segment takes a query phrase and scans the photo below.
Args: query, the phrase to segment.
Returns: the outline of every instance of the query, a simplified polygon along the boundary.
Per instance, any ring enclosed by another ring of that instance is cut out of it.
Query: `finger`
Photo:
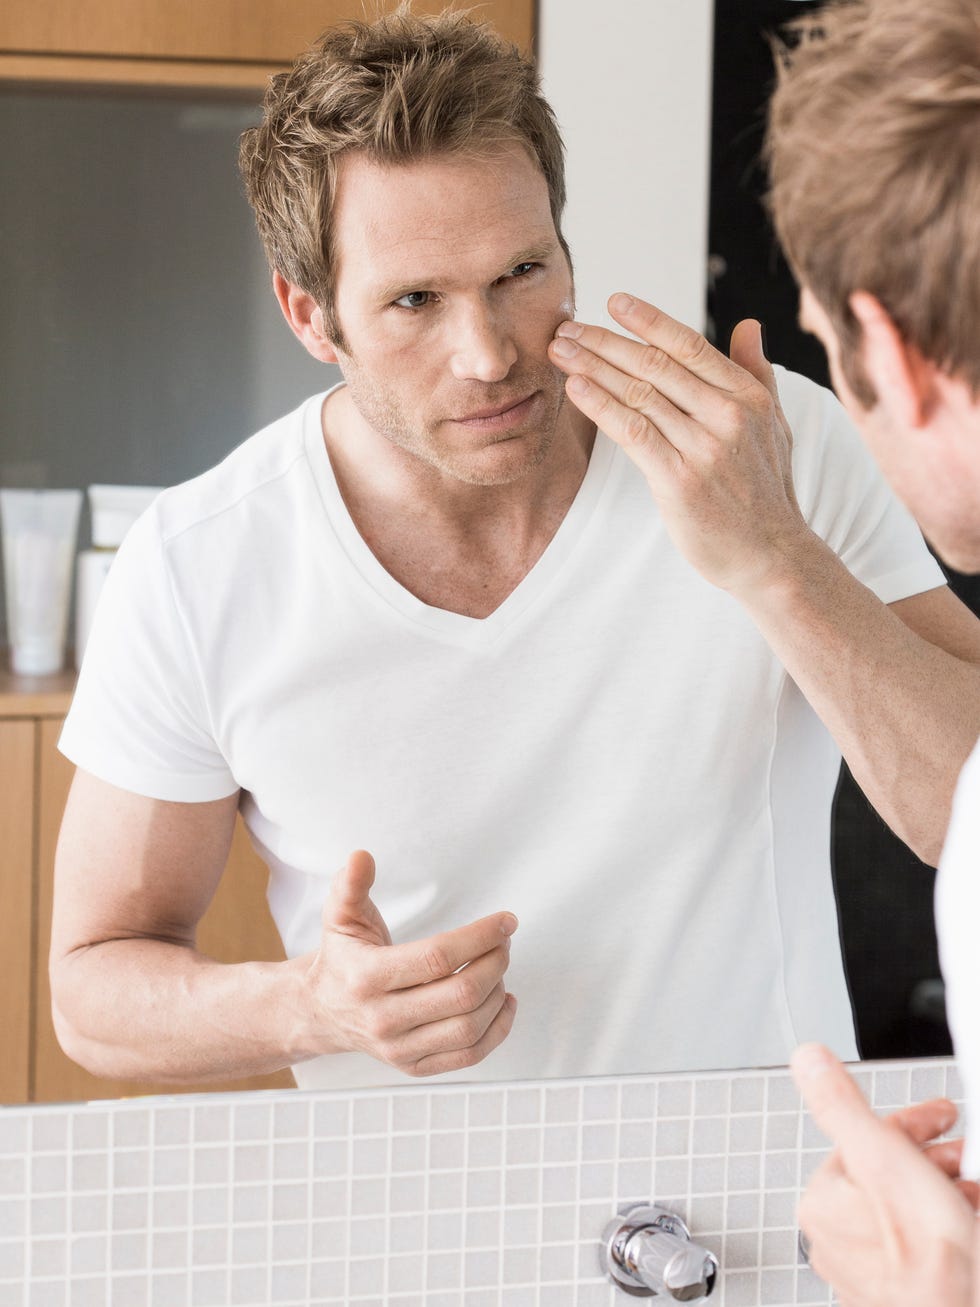
[[[566,393],[577,408],[611,439],[623,448],[648,479],[654,494],[668,493],[682,459],[676,448],[647,416],[621,403],[606,391],[583,376],[575,374],[566,381]]]
[[[680,416],[694,416],[699,422],[709,425],[718,420],[718,387],[706,383],[679,364],[659,347],[634,341],[600,327],[576,322],[563,322],[558,327],[556,337],[549,345],[549,353],[553,363],[563,372],[587,376],[629,408],[647,413],[661,426]]]
[[[391,991],[384,999],[383,1018],[393,1033],[409,1032],[428,1024],[466,1016],[479,1009],[502,980],[510,961],[509,940],[493,949],[447,977],[431,982]]]
[[[512,1028],[517,1007],[517,1001],[513,994],[508,993],[499,1012],[480,1040],[470,1047],[424,1057],[414,1064],[408,1073],[417,1076],[428,1076],[465,1069],[482,1061],[506,1038]]]
[[[366,928],[376,929],[379,922],[386,936],[387,931],[370,897],[370,892],[375,880],[375,863],[371,854],[364,850],[357,850],[350,855],[345,865],[333,879],[323,912],[323,929],[363,937]]]
[[[915,1104],[892,1113],[884,1120],[887,1125],[900,1130],[915,1142],[921,1145],[946,1133],[953,1127],[957,1118],[957,1109],[949,1099],[940,1098]]]
[[[795,1050],[790,1061],[793,1077],[817,1126],[836,1144],[839,1156],[846,1170],[850,1172],[853,1165],[879,1171],[886,1169],[881,1162],[879,1141],[884,1134],[890,1144],[901,1141],[901,1131],[888,1131],[874,1114],[846,1069],[826,1048],[817,1044],[804,1044]]]
[[[440,980],[495,949],[512,936],[517,927],[517,918],[510,912],[499,912],[461,927],[419,941],[391,946],[377,957],[379,982],[384,989],[396,990]]]
[[[929,1160],[939,1170],[951,1178],[955,1179],[959,1177],[963,1144],[963,1139],[945,1141],[930,1145],[922,1150],[923,1156]]]
[[[406,1031],[397,1039],[390,1042],[386,1050],[389,1059],[397,1065],[413,1065],[424,1058],[470,1048],[480,1041],[499,1013],[507,996],[504,982],[498,982],[476,1008],[465,1013],[426,1023]]]
[[[836,1144],[840,1160],[847,1175],[868,1191],[878,1193],[883,1197],[901,1193],[904,1185],[941,1200],[948,1180],[940,1177],[938,1168],[925,1165],[920,1149],[900,1129],[890,1128],[876,1117],[842,1064],[824,1047],[809,1043],[797,1049],[790,1060],[794,1078],[816,1123]]]
[[[777,392],[774,371],[764,352],[761,323],[753,319],[745,319],[736,324],[732,332],[730,343],[730,357],[733,363],[748,372],[765,386],[775,398]]]
[[[688,371],[711,385],[730,390],[738,390],[744,386],[744,374],[739,367],[709,343],[701,333],[679,322],[647,302],[623,293],[616,293],[610,299],[607,306],[611,316],[628,330],[650,345],[657,346]]]
[[[961,1193],[974,1211],[980,1210],[980,1184],[972,1180],[960,1180],[955,1181],[956,1187]]]

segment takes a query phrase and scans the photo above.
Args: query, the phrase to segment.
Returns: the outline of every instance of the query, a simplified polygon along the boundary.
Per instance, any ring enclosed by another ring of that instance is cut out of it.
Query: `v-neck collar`
[[[410,592],[385,569],[360,535],[340,492],[323,437],[321,414],[326,398],[344,382],[328,391],[309,399],[304,419],[304,439],[309,463],[322,500],[327,519],[349,563],[369,587],[409,623],[424,628],[436,638],[470,646],[480,646],[492,643],[535,603],[565,565],[601,497],[612,463],[615,445],[598,432],[583,481],[553,537],[528,573],[492,613],[480,619],[426,604]]]

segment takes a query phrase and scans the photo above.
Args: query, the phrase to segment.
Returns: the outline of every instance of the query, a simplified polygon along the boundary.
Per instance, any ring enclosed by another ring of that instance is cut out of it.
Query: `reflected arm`
[[[53,1019],[64,1052],[94,1073],[105,1077],[183,1083],[267,1073],[297,1061],[303,1010],[302,981],[310,959],[276,963],[221,964],[202,954],[195,947],[196,927],[212,899],[228,858],[239,796],[198,804],[163,802],[130,794],[79,770],[70,793],[58,843],[50,962]]]
[[[836,740],[856,780],[883,819],[925,862],[935,866],[942,847],[959,772],[980,735],[980,622],[945,585],[887,606],[851,575],[831,550],[811,536],[804,555],[774,583],[740,597],[761,631]]]

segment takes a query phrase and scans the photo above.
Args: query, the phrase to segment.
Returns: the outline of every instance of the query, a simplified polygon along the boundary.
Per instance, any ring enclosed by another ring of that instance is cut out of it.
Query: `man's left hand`
[[[733,332],[730,359],[714,348],[703,336],[642,301],[619,293],[609,300],[609,311],[638,341],[597,326],[564,321],[549,348],[552,362],[568,375],[565,392],[581,411],[627,452],[644,474],[675,545],[706,580],[743,596],[774,579],[814,540],[800,512],[793,489],[791,466],[792,435],[780,405],[773,372],[763,353],[759,323],[746,319]]]

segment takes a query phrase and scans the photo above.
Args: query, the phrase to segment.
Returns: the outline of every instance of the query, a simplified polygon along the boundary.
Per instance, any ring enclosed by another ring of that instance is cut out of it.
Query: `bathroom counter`
[[[0,718],[15,718],[64,716],[68,711],[76,680],[76,672],[70,670],[45,676],[25,676],[14,674],[5,666],[0,669]]]

